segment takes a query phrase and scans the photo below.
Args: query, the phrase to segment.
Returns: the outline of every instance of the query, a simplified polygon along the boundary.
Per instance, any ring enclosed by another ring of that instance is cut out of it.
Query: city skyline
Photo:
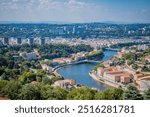
[[[101,22],[110,21],[114,22],[133,23],[150,23],[150,13],[149,15],[150,10],[149,6],[150,2],[149,0],[122,0],[124,1],[116,0],[0,0],[0,22],[16,22],[14,21],[23,22],[55,22],[73,23],[94,22]]]

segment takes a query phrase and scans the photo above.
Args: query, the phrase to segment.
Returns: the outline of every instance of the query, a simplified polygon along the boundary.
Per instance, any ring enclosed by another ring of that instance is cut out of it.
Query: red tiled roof
[[[31,84],[34,84],[32,85],[39,83],[36,81],[32,81]]]
[[[144,76],[146,77],[141,77],[140,80],[143,80],[150,79],[150,76]]]
[[[114,74],[123,73],[123,71],[110,71],[106,73],[110,74]]]
[[[144,57],[150,59],[150,55],[146,56]]]
[[[7,98],[0,97],[0,100],[9,100],[11,99]]]

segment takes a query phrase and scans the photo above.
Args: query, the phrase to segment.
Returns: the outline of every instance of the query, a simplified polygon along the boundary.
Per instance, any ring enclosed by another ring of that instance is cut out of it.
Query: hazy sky
[[[68,22],[96,22],[109,21],[128,22],[135,23],[140,22],[144,23],[146,22],[150,23],[150,0],[0,0],[0,21],[21,21],[34,22],[47,21]]]

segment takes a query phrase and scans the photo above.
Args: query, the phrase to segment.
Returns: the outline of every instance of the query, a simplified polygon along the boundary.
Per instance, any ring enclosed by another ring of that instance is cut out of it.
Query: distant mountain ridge
[[[109,21],[95,22],[83,22],[79,23],[73,22],[65,22],[51,21],[0,21],[0,24],[22,24],[22,23],[26,24],[30,23],[28,24],[85,24],[98,23],[113,24],[150,24],[148,23],[139,23],[125,22],[121,22]]]

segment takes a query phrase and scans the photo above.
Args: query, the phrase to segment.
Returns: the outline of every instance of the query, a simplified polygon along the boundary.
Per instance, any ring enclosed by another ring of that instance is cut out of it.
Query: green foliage
[[[15,100],[16,99],[20,98],[19,97],[18,95],[20,94],[20,90],[22,86],[20,82],[19,84],[19,82],[15,80],[12,80],[6,83],[5,81],[5,84],[1,90],[2,93],[1,96],[4,97]]]
[[[144,72],[150,72],[150,67],[144,66],[142,68],[143,73]]]
[[[93,50],[93,48],[92,48],[88,45],[82,45],[84,44],[75,46],[70,46],[62,44],[52,44],[54,45],[49,44],[51,45],[47,45],[41,46],[39,47],[39,51],[42,59],[51,59],[63,57],[70,57],[71,54],[79,52],[84,51],[88,52]]]
[[[117,66],[118,64],[120,66],[125,64],[125,62],[124,58],[120,58],[122,59],[118,58],[120,59],[115,60],[113,64],[113,65]]]
[[[132,43],[134,42],[129,42],[127,43],[119,43],[109,46],[112,48],[118,48],[129,47],[135,45],[139,45],[139,43],[137,42]],[[141,42],[140,44],[142,44]],[[143,44],[144,44],[144,43],[143,42]]]
[[[126,56],[124,56],[126,60],[135,60],[137,56],[136,53],[130,52],[128,53],[124,55]]]
[[[147,88],[149,89],[145,91],[144,94],[144,99],[146,100],[150,100],[150,88]]]
[[[23,85],[23,86],[21,90],[19,95],[19,99],[24,100],[40,100],[41,98],[40,86],[38,84],[32,85],[34,84],[27,84]]]
[[[100,60],[104,55],[103,51],[102,50],[99,50],[91,52],[85,56],[89,59],[91,59],[94,60],[92,59],[96,60]]]
[[[143,55],[140,59],[142,63],[146,64],[147,62],[147,61]]]
[[[104,64],[102,63],[99,64],[94,67],[94,70],[97,70],[97,68],[102,67],[104,67]]]
[[[136,70],[140,67],[136,64],[133,64],[132,68]]]
[[[0,76],[4,73],[4,69],[2,68],[0,68]]]
[[[68,92],[64,89],[59,87],[52,87],[48,85],[43,85],[41,88],[41,93],[42,99],[46,100],[44,99],[49,100],[65,100],[67,96]]]
[[[126,100],[142,100],[143,98],[139,91],[135,86],[130,84],[131,85],[128,85],[126,90],[124,91],[123,98]]]
[[[55,87],[52,91],[49,92],[48,90],[49,93],[48,96],[48,100],[49,99],[52,100],[50,99],[61,100],[65,100],[67,96],[68,92],[64,89],[59,87]]]
[[[51,79],[47,77],[43,77],[42,79],[42,83],[45,85],[51,85],[53,81]]]
[[[130,65],[135,63],[134,60],[128,60],[127,64]]]
[[[7,80],[0,80],[0,97],[4,97],[4,90],[5,86],[9,83],[8,82]]]
[[[122,100],[123,98],[123,90],[122,89],[112,88],[113,89],[109,89],[102,91],[98,91],[95,95],[95,99],[98,100]]]
[[[24,72],[19,78],[19,79],[23,84],[30,83],[33,81],[36,81],[36,75],[34,73],[28,72]]]
[[[47,72],[44,70],[41,69],[37,70],[36,74],[37,76],[42,78],[45,74]]]
[[[71,91],[68,93],[67,98],[69,100],[93,100],[94,98],[94,94],[95,96],[96,91],[86,87],[81,87],[83,88],[75,88]]]

